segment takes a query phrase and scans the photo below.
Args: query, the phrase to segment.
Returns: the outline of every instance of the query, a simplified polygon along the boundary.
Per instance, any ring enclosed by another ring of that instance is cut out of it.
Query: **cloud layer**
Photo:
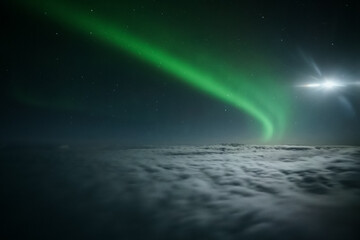
[[[162,148],[141,148],[75,149],[70,147],[55,149],[31,149],[19,151],[10,148],[2,150],[1,175],[6,185],[3,189],[4,200],[8,203],[6,233],[10,235],[61,238],[72,236],[94,239],[275,239],[353,239],[359,238],[360,214],[360,149],[355,147],[264,146],[235,145],[191,146],[178,146]],[[15,231],[16,226],[24,232]]]

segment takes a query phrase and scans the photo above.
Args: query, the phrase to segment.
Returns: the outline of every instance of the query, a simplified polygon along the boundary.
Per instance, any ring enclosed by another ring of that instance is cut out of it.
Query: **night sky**
[[[0,68],[1,89],[0,104],[0,139],[6,142],[40,142],[65,144],[86,142],[115,143],[127,145],[138,144],[203,144],[233,142],[241,143],[292,144],[360,144],[360,14],[356,1],[209,1],[132,1],[92,1],[57,0],[51,1],[4,1],[0,2],[2,28]]]

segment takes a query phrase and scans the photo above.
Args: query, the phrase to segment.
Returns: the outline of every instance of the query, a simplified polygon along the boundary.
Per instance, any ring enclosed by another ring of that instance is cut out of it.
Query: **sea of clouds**
[[[2,184],[1,194],[6,211],[0,218],[5,222],[3,232],[8,238],[67,239],[222,239],[359,239],[360,232],[360,147],[302,146],[268,146],[225,144],[224,145],[127,148],[94,148],[66,146],[37,148],[3,147],[0,151],[0,176]]]

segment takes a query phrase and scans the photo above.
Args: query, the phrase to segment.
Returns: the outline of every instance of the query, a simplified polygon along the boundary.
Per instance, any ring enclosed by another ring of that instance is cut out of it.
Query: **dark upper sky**
[[[178,144],[235,142],[246,143],[260,143],[266,134],[269,143],[330,144],[360,144],[360,27],[360,15],[356,1],[162,1],[30,1],[29,5],[21,3],[25,1],[2,1],[0,6],[3,25],[1,43],[2,48],[0,67],[1,89],[1,101],[0,138],[5,141],[55,142],[60,143],[85,142],[110,142],[122,144]],[[304,84],[324,82],[329,80],[337,82],[341,87],[298,87]]]

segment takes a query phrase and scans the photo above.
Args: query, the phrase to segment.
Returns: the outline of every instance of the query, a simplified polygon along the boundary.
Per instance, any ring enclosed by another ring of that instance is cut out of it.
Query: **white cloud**
[[[46,175],[47,183],[39,181],[39,176],[28,173],[42,191],[52,193],[49,200],[54,206],[69,201],[69,210],[86,225],[92,226],[94,232],[111,236],[121,236],[130,239],[323,239],[343,239],[346,232],[348,239],[357,239],[359,232],[360,215],[355,210],[360,210],[360,148],[340,147],[275,146],[217,145],[214,146],[183,146],[163,148],[113,149],[79,151],[73,148],[56,152],[56,157],[48,156],[50,168],[56,165],[55,171],[49,171],[52,175]],[[65,182],[50,190],[57,181]],[[63,216],[66,212],[56,212],[55,215]],[[40,168],[43,163],[36,162]]]

